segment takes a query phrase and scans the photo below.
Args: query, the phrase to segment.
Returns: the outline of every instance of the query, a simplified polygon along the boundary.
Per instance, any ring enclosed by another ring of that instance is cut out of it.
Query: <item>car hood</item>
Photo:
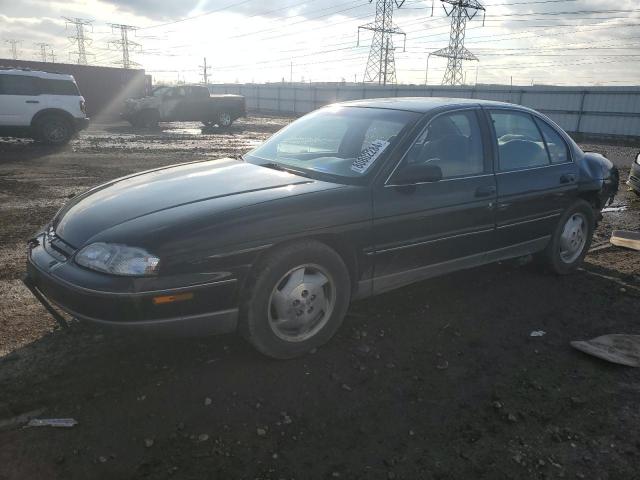
[[[121,178],[94,188],[76,197],[58,212],[52,223],[57,236],[77,249],[99,233],[128,221],[167,210],[200,203],[209,210],[223,210],[258,203],[274,197],[274,190],[281,189],[279,196],[290,195],[297,186],[308,186],[304,190],[324,189],[339,186],[331,183],[313,181],[307,178],[231,159],[183,164],[144,172]]]

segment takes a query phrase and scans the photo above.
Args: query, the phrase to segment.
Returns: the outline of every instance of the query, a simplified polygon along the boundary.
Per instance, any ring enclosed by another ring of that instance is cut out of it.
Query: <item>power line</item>
[[[203,60],[203,65],[199,66],[202,70],[203,82],[206,85],[208,85],[208,80],[209,78],[208,73],[208,69],[211,68],[207,66],[207,59],[205,56]]]
[[[475,0],[441,0],[446,14],[451,18],[450,39],[449,46],[431,53],[431,55],[448,58],[448,64],[442,82],[443,85],[463,85],[464,79],[462,64],[462,60],[473,60],[478,61],[478,58],[467,49],[464,45],[466,30],[466,21],[474,18],[479,10],[485,12],[485,7],[479,2]],[[450,11],[444,4],[450,4]],[[428,81],[425,74],[425,83]]]
[[[393,22],[393,13],[394,7],[401,8],[405,0],[376,0],[376,10],[374,22],[364,25],[358,27],[358,46],[360,29],[368,30],[374,32],[363,80],[365,82],[374,82],[385,85],[388,83],[395,84],[396,82],[394,49],[393,42],[393,35],[404,35],[406,45],[406,34],[398,27]]]
[[[199,18],[206,16],[235,7],[248,3],[253,0],[242,0],[220,8],[215,9],[192,16],[160,24],[143,27],[140,29],[149,29],[162,27],[179,23]]]
[[[122,59],[121,63],[124,69],[129,69],[134,65],[138,65],[137,63],[132,61],[130,57],[130,49],[140,47],[139,43],[129,40],[129,32],[134,32],[139,28],[131,25],[109,23],[113,31],[119,29],[120,39],[112,40],[109,43],[119,48],[122,52]]]
[[[77,64],[87,65],[87,55],[86,46],[91,44],[91,40],[85,35],[85,27],[91,26],[92,21],[75,17],[76,18],[62,17],[67,21],[66,25],[73,25],[75,29],[75,34],[68,37],[71,41],[77,45],[77,52],[71,52],[71,55],[77,55]]]
[[[47,61],[47,49],[50,45],[50,44],[42,42],[35,45],[40,47],[40,55],[41,61],[46,63]]]
[[[13,60],[17,60],[18,58],[18,46],[19,44],[20,46],[21,42],[20,40],[12,39],[8,39],[4,41],[10,45],[11,55]]]

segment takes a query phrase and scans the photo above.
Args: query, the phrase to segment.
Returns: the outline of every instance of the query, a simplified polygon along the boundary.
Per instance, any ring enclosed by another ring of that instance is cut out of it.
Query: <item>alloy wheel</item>
[[[269,324],[274,334],[281,339],[290,342],[302,342],[314,336],[325,326],[332,314],[336,301],[336,292],[335,283],[329,273],[319,265],[311,264],[305,264],[292,269],[283,276],[274,288],[269,298],[268,311]]]
[[[588,229],[586,217],[581,213],[575,213],[569,217],[565,224],[560,239],[560,257],[563,262],[567,264],[573,263],[581,254],[587,241],[587,235]]]

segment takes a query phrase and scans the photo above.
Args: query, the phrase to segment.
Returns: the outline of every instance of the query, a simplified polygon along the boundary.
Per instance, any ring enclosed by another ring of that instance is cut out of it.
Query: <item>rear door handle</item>
[[[476,188],[475,196],[478,197],[486,197],[495,195],[496,191],[496,187],[493,185],[489,186],[485,186]]]
[[[563,184],[571,183],[575,181],[575,175],[573,174],[564,174],[560,176],[560,183]]]
[[[36,104],[40,103],[39,101],[35,100],[26,100],[25,103],[30,104]]]

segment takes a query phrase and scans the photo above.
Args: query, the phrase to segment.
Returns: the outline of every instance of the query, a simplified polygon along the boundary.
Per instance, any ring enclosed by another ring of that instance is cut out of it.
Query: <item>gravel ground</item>
[[[622,185],[612,211],[605,213],[583,271],[567,277],[553,277],[533,265],[498,264],[449,275],[353,304],[342,330],[327,346],[304,358],[288,362],[267,361],[235,336],[194,339],[163,339],[113,334],[76,323],[62,332],[18,280],[24,269],[24,244],[29,235],[48,220],[69,197],[93,185],[132,172],[178,162],[242,154],[291,120],[286,118],[252,117],[238,122],[229,132],[203,131],[195,124],[167,124],[160,130],[139,135],[123,124],[92,127],[64,149],[52,149],[17,140],[0,141],[0,440],[0,479],[241,478],[453,479],[550,478],[637,479],[640,457],[639,371],[598,361],[571,349],[567,342],[608,333],[639,333],[640,253],[605,246],[613,228],[640,229],[640,202]],[[21,428],[10,420],[29,413],[45,417],[73,417],[80,423],[71,429]],[[604,152],[621,168],[623,181],[638,148],[583,144],[584,149]],[[546,330],[544,337],[529,337],[532,330]]]

